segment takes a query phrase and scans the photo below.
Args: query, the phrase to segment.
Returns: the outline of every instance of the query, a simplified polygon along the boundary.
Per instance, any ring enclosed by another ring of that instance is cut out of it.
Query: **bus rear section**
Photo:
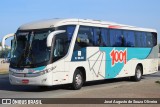
[[[155,32],[146,31],[117,29],[92,26],[89,26],[81,25],[78,32],[71,63],[71,65],[74,65],[72,70],[76,69],[77,65],[81,65],[79,66],[84,68],[86,72],[86,81],[98,80],[115,78],[126,77],[132,77],[135,81],[140,81],[142,77],[142,75],[145,75],[154,73],[158,72],[158,52],[157,37],[157,33]]]

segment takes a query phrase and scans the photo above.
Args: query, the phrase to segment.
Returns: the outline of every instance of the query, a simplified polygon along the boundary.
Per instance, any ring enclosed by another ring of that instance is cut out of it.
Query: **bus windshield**
[[[11,65],[14,65],[16,67],[34,67],[41,63],[48,62],[50,58],[50,48],[48,48],[46,43],[47,39],[48,36],[51,31],[54,31],[50,29],[49,30],[47,29],[48,30],[43,30],[21,31],[17,31],[16,37],[16,41],[13,48],[14,48],[14,51],[12,52],[11,59]]]
[[[62,26],[55,28],[44,29],[38,30],[29,30],[31,31],[25,30],[18,30],[14,39],[14,43],[12,43],[11,56],[10,66],[16,68],[32,68],[42,66],[44,66],[48,64],[56,61],[62,58],[67,54],[72,37],[74,32],[75,26],[73,25],[65,25],[67,26]],[[47,47],[47,38],[50,33],[54,31],[54,29],[59,30],[65,30],[66,32],[62,34],[55,35],[55,40],[52,42],[54,43],[51,47]]]

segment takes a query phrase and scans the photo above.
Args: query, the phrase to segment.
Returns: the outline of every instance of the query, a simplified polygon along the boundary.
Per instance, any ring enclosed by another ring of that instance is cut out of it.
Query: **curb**
[[[9,74],[9,72],[0,72],[0,75],[4,75]]]

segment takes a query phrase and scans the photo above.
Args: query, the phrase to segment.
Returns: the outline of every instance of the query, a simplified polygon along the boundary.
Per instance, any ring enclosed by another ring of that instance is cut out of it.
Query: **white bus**
[[[16,85],[26,85],[47,86],[51,86],[61,84],[70,84],[75,89],[80,89],[86,81],[90,81],[126,77],[132,77],[136,81],[140,81],[143,75],[150,74],[154,73],[158,71],[158,55],[157,34],[156,30],[136,27],[120,24],[109,22],[93,20],[77,19],[53,19],[51,20],[41,21],[27,24],[20,26],[15,34],[10,34],[4,37],[3,42],[3,47],[5,44],[5,39],[14,35],[14,39],[12,41],[11,58],[9,72],[9,80],[11,84]]]

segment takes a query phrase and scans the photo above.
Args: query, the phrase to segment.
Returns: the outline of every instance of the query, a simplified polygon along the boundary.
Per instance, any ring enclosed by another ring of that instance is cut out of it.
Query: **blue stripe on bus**
[[[40,67],[34,68],[35,71],[40,70],[38,71],[44,70],[46,66],[42,66]]]
[[[105,72],[105,76],[106,80],[108,78],[114,78],[119,74],[121,70],[124,66],[124,62],[120,62],[122,63],[118,62],[114,64],[116,65],[112,66],[112,61],[110,53],[113,49],[118,51],[118,52],[122,51],[122,52],[126,50],[127,50],[127,61],[128,61],[134,58],[139,59],[143,59],[148,58],[146,57],[150,54],[151,48],[116,48],[118,47],[114,48],[113,47],[111,48],[100,47],[100,51],[104,51],[106,54],[106,60],[105,64],[106,62]]]

